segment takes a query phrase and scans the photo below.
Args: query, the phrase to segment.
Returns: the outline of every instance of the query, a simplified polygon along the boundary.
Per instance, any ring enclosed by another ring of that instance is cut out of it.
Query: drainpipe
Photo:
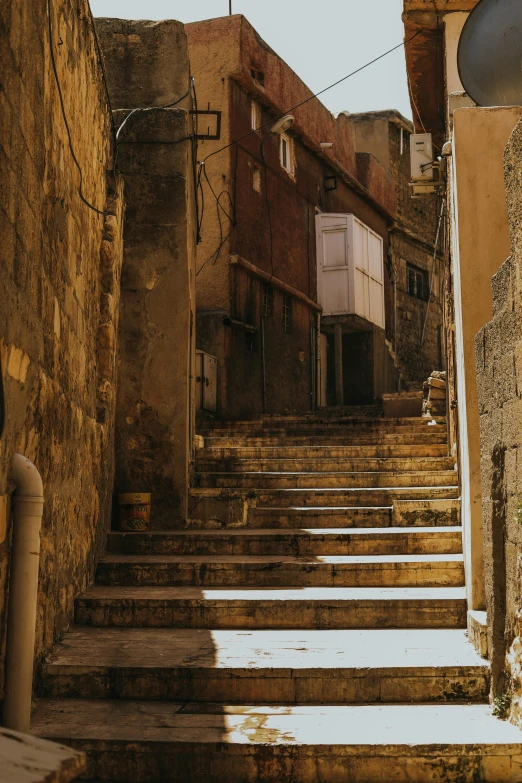
[[[40,532],[44,503],[42,482],[39,472],[31,462],[20,454],[14,454],[10,478],[15,482],[13,532],[11,559],[6,651],[5,696],[3,711],[3,725],[7,728],[26,733],[30,730],[33,670],[40,547]]]

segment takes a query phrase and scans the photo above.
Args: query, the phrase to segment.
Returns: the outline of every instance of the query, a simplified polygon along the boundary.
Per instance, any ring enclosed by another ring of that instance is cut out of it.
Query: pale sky
[[[234,13],[242,13],[257,30],[262,37],[293,69],[315,93],[403,41],[403,28],[401,20],[402,0],[232,0]],[[321,96],[323,102],[334,114],[344,110],[355,112],[396,108],[406,117],[411,118],[405,71],[404,53],[402,48]],[[176,19],[185,23],[228,14],[228,0],[90,0],[93,15],[135,19]]]

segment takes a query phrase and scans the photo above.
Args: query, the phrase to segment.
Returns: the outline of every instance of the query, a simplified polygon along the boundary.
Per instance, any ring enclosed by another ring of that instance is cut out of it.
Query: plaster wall
[[[104,216],[89,209],[79,198],[79,174],[72,158],[50,58],[47,4],[44,0],[21,0],[0,5],[0,68],[2,87],[0,94],[0,292],[0,345],[7,406],[6,430],[0,444],[0,508],[7,509],[7,537],[0,542],[0,648],[3,658],[11,540],[10,495],[13,489],[9,476],[13,452],[18,451],[35,463],[43,478],[45,501],[42,531],[36,643],[36,657],[41,659],[72,621],[74,599],[92,580],[96,559],[103,549],[110,518],[113,475],[113,440],[115,409],[115,349],[118,317],[120,268],[122,256],[122,191],[113,192],[111,118],[87,0],[69,0],[51,4],[54,54],[74,149],[83,173],[83,195],[99,209],[111,213]]]
[[[520,107],[507,108],[466,108],[455,110],[454,117],[452,176],[452,252],[455,304],[457,387],[459,408],[460,462],[462,490],[462,521],[464,532],[466,579],[469,609],[484,609],[485,598],[479,415],[475,359],[475,335],[492,316],[492,300],[489,280],[510,253],[510,244],[504,182],[503,154],[507,141],[520,116]]]
[[[444,15],[445,39],[445,70],[446,90],[447,94],[464,91],[460,78],[457,65],[457,55],[459,42],[463,27],[469,15],[468,13],[460,11]]]
[[[506,695],[511,698],[511,721],[522,727],[522,529],[521,525],[522,403],[521,397],[522,375],[522,280],[521,276],[522,242],[522,169],[520,164],[522,148],[522,127],[519,121],[508,143],[504,159],[508,216],[511,240],[511,257],[506,260],[492,279],[493,317],[480,331],[476,338],[477,379],[480,417],[482,485],[488,628],[488,648],[491,656],[493,696]]]

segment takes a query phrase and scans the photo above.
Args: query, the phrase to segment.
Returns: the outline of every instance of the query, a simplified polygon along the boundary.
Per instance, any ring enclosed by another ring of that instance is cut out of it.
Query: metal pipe
[[[261,317],[261,347],[262,369],[262,400],[263,414],[266,414],[266,374],[265,351],[265,317]]]
[[[341,407],[344,403],[344,390],[343,367],[343,353],[342,330],[342,325],[339,323],[335,323],[335,373],[336,395],[336,405]]]
[[[40,533],[44,502],[42,481],[39,472],[31,462],[20,454],[15,454],[12,463],[11,477],[15,484],[13,532],[10,573],[5,672],[5,698],[3,708],[3,726],[16,731],[28,732],[30,728],[33,670],[38,584],[40,545]]]

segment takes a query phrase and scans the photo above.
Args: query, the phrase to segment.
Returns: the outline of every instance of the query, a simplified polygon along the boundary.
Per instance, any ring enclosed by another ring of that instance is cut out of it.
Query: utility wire
[[[79,188],[78,190],[79,196],[83,203],[93,211],[98,214],[105,216],[110,213],[105,210],[100,210],[90,202],[86,198],[83,193],[83,171],[74,150],[71,132],[67,117],[63,95],[58,74],[53,44],[53,32],[51,14],[51,0],[47,0],[48,22],[49,44],[50,53],[52,68],[57,88],[62,115],[67,134],[70,153],[79,174]]]
[[[299,108],[320,95],[338,85],[369,67],[371,65],[404,46],[426,29],[422,28],[413,35],[399,44],[373,59],[357,69],[290,108],[286,109],[281,115],[266,122],[257,128],[253,129],[239,138],[232,141],[226,145],[210,153],[205,158],[201,163],[205,163],[211,157],[231,147],[254,133],[256,133],[263,128],[276,122],[287,114]]]

